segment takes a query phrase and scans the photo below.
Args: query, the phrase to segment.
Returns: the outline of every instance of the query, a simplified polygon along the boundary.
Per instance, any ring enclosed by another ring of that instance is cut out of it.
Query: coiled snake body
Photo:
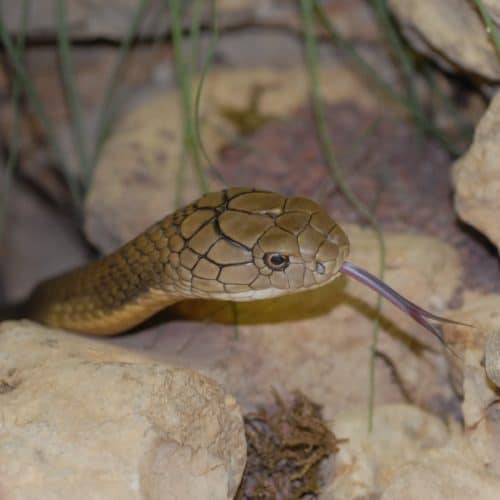
[[[439,332],[427,319],[446,320],[427,312],[405,299],[369,273],[345,261],[349,251],[349,242],[342,229],[317,203],[302,197],[285,197],[275,193],[247,188],[231,188],[221,192],[209,193],[193,203],[169,215],[111,254],[83,267],[41,283],[33,292],[27,303],[28,317],[50,326],[86,333],[105,335],[117,334],[131,328],[165,307],[183,299],[203,298],[245,301],[267,298],[321,286],[331,281],[343,272],[376,290],[440,338]]]

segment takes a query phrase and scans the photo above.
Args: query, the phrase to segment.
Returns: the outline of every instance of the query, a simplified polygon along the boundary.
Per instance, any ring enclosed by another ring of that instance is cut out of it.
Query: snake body
[[[90,334],[113,335],[129,329],[167,306],[184,299],[202,298],[244,301],[267,298],[321,286],[337,277],[349,250],[349,242],[341,228],[317,203],[303,197],[285,197],[276,193],[248,188],[231,188],[220,192],[208,193],[193,203],[165,217],[113,253],[85,266],[43,282],[37,286],[28,301],[28,316],[46,325]]]

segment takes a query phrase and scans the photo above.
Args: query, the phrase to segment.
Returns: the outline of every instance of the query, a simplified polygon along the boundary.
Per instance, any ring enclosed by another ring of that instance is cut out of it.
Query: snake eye
[[[270,268],[274,270],[284,270],[288,266],[289,262],[289,257],[282,254],[276,253],[268,253],[264,255],[264,263]]]
[[[325,272],[325,266],[321,262],[317,262],[316,265],[315,269],[318,274],[324,274]]]

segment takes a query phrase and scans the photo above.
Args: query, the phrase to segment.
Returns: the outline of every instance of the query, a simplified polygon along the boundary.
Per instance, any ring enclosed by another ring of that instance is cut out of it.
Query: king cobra
[[[232,188],[219,192],[208,193],[193,203],[165,217],[113,253],[87,265],[43,282],[36,287],[27,303],[27,316],[49,326],[90,334],[111,335],[126,331],[167,306],[182,300],[196,298],[236,301],[253,301],[311,289],[327,284],[343,273],[367,285],[400,308],[441,340],[440,330],[428,320],[458,323],[428,312],[406,299],[370,273],[345,260],[349,252],[349,241],[343,230],[316,202],[302,197],[287,197],[271,192],[247,188]]]

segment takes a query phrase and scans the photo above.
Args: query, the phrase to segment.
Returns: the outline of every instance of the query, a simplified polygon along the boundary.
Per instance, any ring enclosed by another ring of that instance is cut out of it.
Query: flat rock
[[[369,433],[364,409],[355,410],[338,415],[331,427],[338,437],[348,440],[341,444],[335,458],[334,467],[330,470],[331,478],[326,480],[328,484],[323,490],[320,498],[324,500],[339,499],[377,498],[398,475],[398,471],[403,463],[414,460],[420,455],[421,451],[440,447],[447,443],[449,437],[446,425],[438,418],[411,405],[393,404],[376,407],[373,425],[373,431]],[[406,498],[403,494],[400,498]]]
[[[465,72],[478,75],[488,80],[500,80],[500,63],[483,21],[474,6],[474,2],[469,2],[461,0],[441,0],[437,2],[432,0],[389,0],[389,4],[393,12],[399,21],[404,33],[414,48],[429,56],[448,70],[456,70],[456,66]],[[490,0],[488,7],[495,3],[497,13],[500,3],[496,0]]]
[[[16,323],[3,323],[0,328],[0,498],[7,500],[34,498],[54,499],[129,499],[200,498],[221,499],[232,498],[240,481],[245,462],[246,447],[241,414],[235,400],[212,381],[190,370],[179,369],[146,360],[143,356],[85,338],[43,328],[25,321]]]
[[[397,475],[381,496],[381,500],[420,500],[424,498],[428,499],[481,500],[497,500],[500,487],[500,476],[494,474],[471,457],[466,445],[452,445],[423,454],[419,461],[410,461],[400,468]]]
[[[498,161],[500,153],[500,94],[497,93],[491,102],[487,111],[481,119],[476,129],[473,144],[464,156],[455,163],[453,171],[453,177],[455,188],[455,208],[462,219],[488,237],[496,246],[500,249],[500,219],[498,215],[500,208],[500,165]]]

